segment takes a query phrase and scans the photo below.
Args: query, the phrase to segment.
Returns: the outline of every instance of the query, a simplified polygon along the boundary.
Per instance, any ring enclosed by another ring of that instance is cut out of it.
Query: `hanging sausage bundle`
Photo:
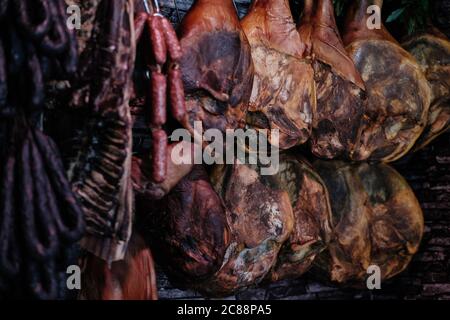
[[[175,120],[181,124],[186,126],[187,120],[183,81],[180,66],[180,60],[182,56],[181,46],[171,22],[160,13],[158,1],[153,1],[154,6],[150,6],[147,1],[144,1],[147,12],[141,12],[135,17],[136,42],[138,43],[145,33],[148,37],[148,41],[146,57],[148,67],[150,75],[150,87],[149,100],[151,108],[149,125],[152,131],[152,179],[155,184],[163,183],[167,177],[167,172],[169,163],[168,150],[168,138],[166,132],[163,127],[167,121],[167,112],[168,106],[170,106],[171,114]],[[167,70],[167,74],[163,73]]]
[[[450,42],[448,38],[433,26],[429,26],[428,31],[412,36],[401,44],[406,50],[412,54],[422,68],[423,71],[430,84],[432,96],[427,125],[422,135],[417,142],[415,148],[416,150],[424,147],[441,134],[447,131],[450,127]]]
[[[369,26],[371,22],[376,23],[379,17],[372,17],[367,13],[369,6],[374,5],[381,9],[383,0],[355,0],[352,4],[345,23],[344,41],[348,53],[353,60],[365,83],[368,97],[368,102],[362,125],[361,139],[352,157],[355,161],[367,159],[377,161],[390,162],[398,159],[405,155],[413,146],[423,131],[426,124],[430,100],[430,90],[427,80],[423,74],[420,67],[413,57],[399,45],[382,24],[378,26]]]
[[[366,107],[365,86],[363,81],[353,62],[346,52],[338,31],[335,20],[333,4],[331,0],[306,0],[303,13],[298,31],[302,40],[306,47],[306,55],[313,60],[314,76],[316,84],[317,105],[313,119],[313,127],[311,139],[311,150],[315,156],[332,159],[337,158],[351,158],[360,138],[362,116]]]
[[[66,295],[61,287],[65,282],[64,276],[69,262],[68,258],[73,246],[83,234],[84,228],[83,213],[70,187],[58,149],[53,141],[38,128],[37,122],[43,110],[45,95],[44,81],[59,79],[68,79],[76,69],[77,55],[76,43],[73,32],[68,30],[66,22],[65,4],[63,0],[20,0],[16,1],[0,1],[0,17],[2,25],[2,33],[0,39],[0,110],[1,144],[0,229],[0,295],[49,299],[62,298]]]
[[[268,137],[270,142],[273,130],[279,130],[279,147],[284,150],[306,142],[310,137],[312,125],[312,118],[316,108],[316,102],[313,70],[310,63],[304,59],[305,46],[301,41],[292,17],[288,0],[254,0],[247,15],[242,21],[242,27],[250,43],[255,71],[255,75],[247,119],[247,123],[252,127],[268,131]]]

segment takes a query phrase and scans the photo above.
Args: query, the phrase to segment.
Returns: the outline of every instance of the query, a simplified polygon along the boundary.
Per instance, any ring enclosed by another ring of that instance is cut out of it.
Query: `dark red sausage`
[[[159,16],[150,16],[147,20],[147,22],[149,29],[150,38],[152,46],[154,57],[157,64],[162,65],[166,64],[167,58],[167,51],[162,24],[162,18]]]
[[[182,123],[186,115],[186,110],[184,89],[181,70],[177,67],[170,69],[169,74],[169,84],[170,96],[171,112],[174,118],[178,121]]]
[[[152,137],[153,141],[152,146],[153,146],[152,157],[152,168],[153,174],[152,176],[155,183],[161,183],[165,180],[167,171],[167,143],[168,145],[167,139],[167,135],[164,130],[160,129],[152,131]]]
[[[151,118],[151,125],[155,127],[159,127],[165,124],[167,119],[167,81],[166,76],[158,71],[152,71],[151,76],[151,99],[152,103]]]
[[[172,25],[168,19],[166,18],[162,18],[162,26],[163,28],[165,41],[170,57],[173,61],[177,61],[181,59],[182,53],[182,51],[180,43],[175,31]]]
[[[146,12],[141,12],[137,14],[134,20],[135,34],[135,39],[136,43],[139,42],[140,39],[142,35],[146,22],[147,21],[149,16],[148,15]]]

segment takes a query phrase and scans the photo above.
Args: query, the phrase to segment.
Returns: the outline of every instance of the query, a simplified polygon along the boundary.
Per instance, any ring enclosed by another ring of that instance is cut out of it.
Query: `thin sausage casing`
[[[177,67],[172,67],[169,72],[169,83],[170,97],[171,111],[173,116],[177,121],[182,122],[186,115],[186,110],[184,89],[181,70]]]
[[[152,143],[153,148],[152,157],[152,166],[153,178],[154,182],[159,183],[163,182],[165,180],[167,171],[167,163],[166,159],[167,153],[167,135],[164,130],[160,129],[152,131],[153,145]]]
[[[145,12],[140,12],[136,17],[134,21],[135,33],[135,37],[136,43],[138,42],[142,35],[144,30],[144,28],[149,17],[147,13]]]
[[[173,61],[178,61],[182,56],[182,51],[180,43],[175,31],[172,25],[168,19],[166,18],[162,18],[161,21],[164,34],[165,41],[170,57]]]
[[[159,127],[165,124],[167,119],[167,112],[166,108],[167,100],[167,81],[166,76],[158,71],[152,71],[151,76],[151,98],[152,102],[151,119],[151,125],[155,127]]]
[[[164,65],[167,60],[167,49],[165,41],[163,28],[162,23],[162,17],[154,15],[153,16],[149,16],[147,20],[150,37],[153,52],[155,60],[158,65]]]

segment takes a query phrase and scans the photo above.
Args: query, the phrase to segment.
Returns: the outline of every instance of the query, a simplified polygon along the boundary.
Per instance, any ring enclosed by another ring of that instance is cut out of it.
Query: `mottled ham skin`
[[[225,165],[215,167],[209,179],[202,166],[195,166],[191,173],[181,180],[173,190],[160,202],[148,202],[137,201],[136,205],[138,218],[144,218],[144,225],[157,259],[169,275],[171,280],[181,286],[196,290],[207,296],[220,297],[229,295],[258,283],[264,279],[275,263],[281,246],[288,238],[293,228],[294,220],[290,199],[286,191],[281,190],[275,177],[261,176],[257,167],[242,165]]]
[[[306,44],[306,55],[313,60],[314,76],[316,84],[317,107],[314,114],[311,141],[311,150],[316,156],[329,159],[338,158],[351,158],[360,138],[362,118],[366,105],[365,85],[353,62],[346,52],[338,31],[336,24],[333,5],[331,0],[321,0],[317,1],[307,0],[299,27],[299,32],[302,42]]]
[[[255,71],[255,76],[247,120],[248,125],[257,129],[268,129],[268,137],[270,142],[271,130],[278,129],[280,133],[279,147],[284,150],[303,143],[309,139],[312,127],[312,119],[316,106],[314,74],[311,62],[304,59],[305,46],[301,41],[292,17],[288,0],[254,0],[248,13],[242,21],[242,27],[250,43]]]
[[[226,210],[211,184],[204,168],[197,164],[189,174],[179,181],[169,194],[159,201],[153,201],[149,198],[138,196],[136,200],[136,208],[139,221],[144,227],[146,236],[154,249],[155,256],[160,265],[164,267],[172,280],[184,286],[195,287],[211,278],[221,267],[229,241],[229,230],[226,218]]]
[[[367,7],[374,4],[382,6],[383,0],[358,0],[353,3],[347,18],[344,35],[344,43],[349,54],[361,75],[367,89],[368,103],[364,116],[360,141],[352,157],[355,160],[368,160],[387,162],[395,161],[405,155],[413,146],[425,128],[431,99],[431,93],[429,85],[420,67],[413,57],[397,43],[385,28],[370,30],[367,26]]]
[[[327,248],[331,237],[331,208],[329,198],[328,191],[323,181],[307,161],[300,157],[289,154],[284,154],[280,160],[280,169],[276,176],[278,186],[282,189],[287,191],[293,209],[294,221],[293,230],[286,242],[282,246],[277,258],[277,260],[267,277],[271,281],[277,281],[289,278],[297,278],[304,274],[312,265],[317,255]]]
[[[401,272],[406,268],[419,247],[424,229],[423,215],[419,203],[410,187],[401,175],[386,164],[371,164],[366,163],[354,164],[337,161],[315,161],[314,167],[322,178],[330,193],[330,197],[333,216],[333,235],[328,249],[322,253],[315,263],[325,273],[329,280],[344,286],[366,287],[367,270],[370,265],[377,265],[381,270],[381,281],[388,279]]]
[[[448,130],[450,126],[450,42],[446,36],[433,27],[430,27],[426,32],[413,36],[402,43],[402,46],[413,55],[421,67],[431,87],[432,100],[428,116],[428,121],[423,133],[417,142],[415,148],[417,150],[424,148],[437,137]]]
[[[235,9],[231,0],[197,0],[183,19],[178,29],[183,55],[180,62],[186,96],[186,105],[189,116],[189,120],[186,126],[193,132],[194,121],[202,121],[204,129],[216,128],[223,132],[227,129],[235,129],[244,126],[253,80],[253,65],[248,41],[240,25]]]
[[[294,217],[288,193],[279,187],[275,177],[260,175],[258,166],[238,165],[217,166],[212,173],[211,178],[214,188],[221,197],[227,209],[227,220],[230,230],[230,240],[222,266],[210,281],[202,285],[199,289],[209,295],[218,296],[226,296],[237,291],[259,283],[263,280],[275,263],[281,246],[288,238],[293,229]]]

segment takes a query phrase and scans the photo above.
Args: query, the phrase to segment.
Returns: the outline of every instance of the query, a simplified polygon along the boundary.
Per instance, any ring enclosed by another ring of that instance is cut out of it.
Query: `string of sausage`
[[[28,83],[30,87],[30,106],[35,107],[42,107],[45,94],[44,80],[61,78],[74,73],[76,69],[77,51],[74,32],[67,28],[65,6],[64,0],[0,0],[0,20],[4,32],[0,38],[0,117],[12,116],[7,99],[10,78],[16,78],[25,75],[31,79]],[[32,111],[36,111],[33,107]]]
[[[34,114],[41,112],[44,104],[46,80],[68,78],[77,70],[77,50],[74,32],[66,27],[65,0],[0,0],[0,21],[3,31],[0,37],[0,118],[11,119],[2,123],[7,133],[8,141],[2,141],[6,146],[0,155],[0,277],[27,279],[25,288],[15,288],[24,293],[30,293],[39,299],[56,298],[59,273],[67,266],[59,266],[61,259],[66,253],[66,248],[80,239],[84,231],[84,215],[71,190],[57,147],[51,139],[33,125]],[[19,95],[10,93],[21,90]]]
[[[153,151],[152,149],[152,177],[155,183],[162,183],[166,179],[167,169],[167,156],[168,138],[166,133],[163,128],[167,121],[167,97],[168,95],[171,108],[171,114],[177,121],[182,123],[186,116],[186,111],[184,90],[181,73],[178,62],[182,54],[180,44],[175,31],[170,21],[159,13],[153,14],[149,14],[142,12],[135,17],[135,28],[137,42],[141,38],[146,26],[148,33],[152,51],[149,58],[149,62],[151,91],[150,95],[152,103],[150,122],[150,127],[152,130]],[[164,67],[168,62],[170,58],[169,70],[167,75],[163,73]]]
[[[66,178],[64,169],[53,141],[37,129],[28,126],[26,135],[17,152],[12,151],[8,156],[2,171],[2,188],[0,198],[2,204],[0,232],[0,273],[10,276],[15,276],[24,268],[30,270],[27,274],[30,279],[30,288],[37,298],[46,299],[54,297],[57,272],[53,272],[62,247],[66,243],[76,241],[82,236],[84,229],[84,222],[83,215]],[[22,235],[24,241],[18,241],[18,235]]]

